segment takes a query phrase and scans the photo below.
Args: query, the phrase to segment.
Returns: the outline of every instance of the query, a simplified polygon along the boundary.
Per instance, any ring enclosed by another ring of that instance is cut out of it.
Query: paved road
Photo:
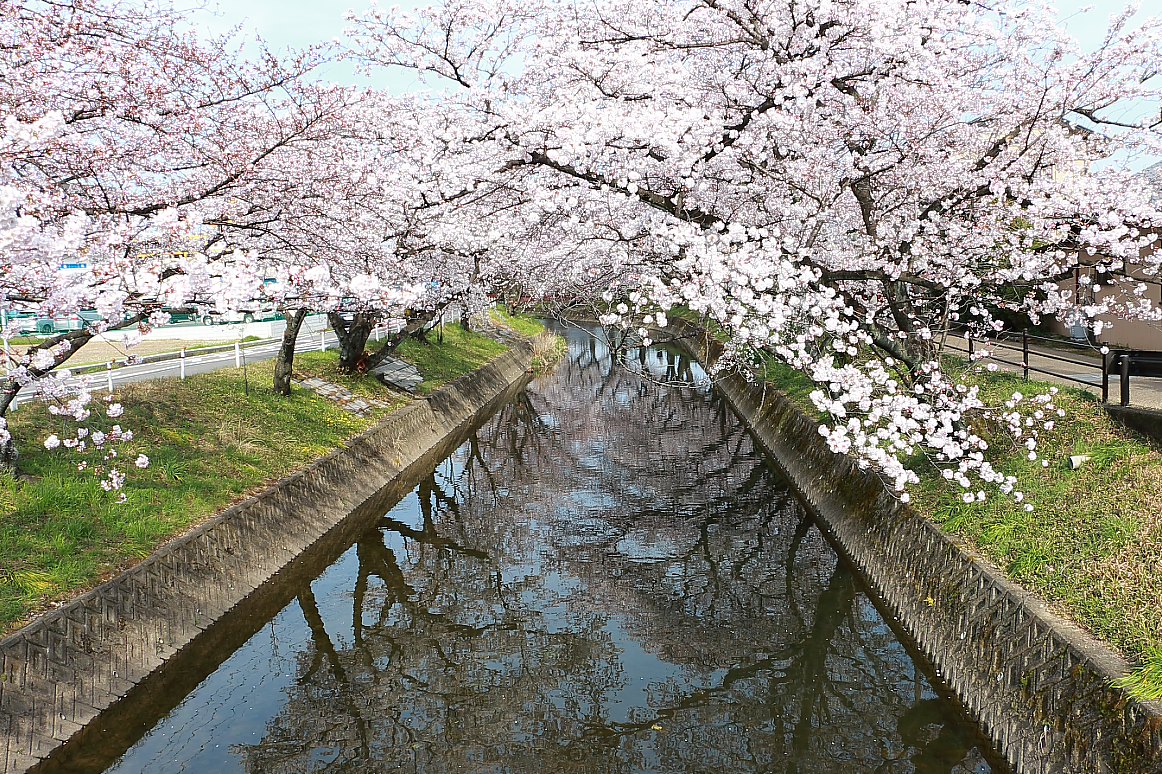
[[[109,371],[98,370],[85,374],[83,378],[88,378],[92,389],[107,388],[111,380],[114,388],[127,383],[167,377],[180,377],[183,372],[182,359],[175,359],[120,367]],[[233,348],[225,351],[203,354],[192,354],[184,358],[184,374],[188,376],[234,366],[236,362]],[[242,356],[247,364],[271,359],[275,357],[281,344],[280,340],[242,346]],[[300,336],[296,344],[296,352],[317,351],[321,348],[319,333],[313,333],[305,336]],[[338,340],[333,331],[327,331],[324,340],[326,348],[330,350],[337,348]],[[72,377],[67,383],[76,385],[82,377]]]
[[[1097,352],[1088,353],[1081,349],[1063,348],[1059,349],[1030,343],[1029,364],[1031,368],[1030,378],[1086,390],[1100,398],[1102,378],[1101,369],[1101,355]],[[1130,405],[1162,410],[1162,379],[1135,377],[1130,380]],[[978,342],[976,349],[991,348],[995,357],[1016,363],[1021,363],[1023,355],[1019,341],[1014,345],[1007,342],[1001,346],[990,345],[983,348]],[[950,337],[946,343],[948,350],[967,356],[967,345],[963,338]],[[1112,374],[1109,379],[1109,401],[1117,404],[1120,394],[1120,378]],[[1021,373],[1023,369],[1019,366],[998,363],[999,368],[1008,372]],[[1060,357],[1081,361],[1086,365],[1061,362]],[[1053,375],[1032,370],[1050,371]]]
[[[104,386],[110,376],[114,386],[156,378],[182,376],[182,358],[157,362],[126,366],[107,372],[95,372],[87,375],[91,381]],[[184,374],[188,376],[237,365],[234,350],[189,356],[184,359]],[[241,349],[241,356],[244,362],[251,363],[272,359],[277,355],[281,342],[274,342],[245,346]],[[320,340],[318,334],[296,342],[296,352],[320,350]],[[327,331],[325,342],[328,350],[337,347],[338,339],[332,332]]]

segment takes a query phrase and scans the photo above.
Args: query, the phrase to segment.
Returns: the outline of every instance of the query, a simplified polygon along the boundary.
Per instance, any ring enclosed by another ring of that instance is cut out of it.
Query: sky
[[[348,10],[363,11],[372,4],[367,0],[353,3],[349,0],[216,0],[209,0],[206,9],[195,14],[194,23],[201,28],[219,33],[239,23],[251,31],[257,31],[276,48],[303,47],[312,43],[341,36],[345,23],[342,15]],[[1088,49],[1099,45],[1110,14],[1121,11],[1126,4],[1120,0],[1058,0],[1055,4],[1071,33]],[[1141,0],[1137,18],[1162,14],[1162,0]],[[429,4],[418,0],[394,2],[404,8]],[[1079,8],[1093,7],[1088,13],[1078,14]]]
[[[257,32],[274,51],[290,48],[301,49],[310,45],[343,37],[343,30],[347,25],[343,17],[347,10],[363,11],[371,6],[367,0],[314,0],[205,0],[206,8],[190,15],[195,28],[221,34],[240,24],[244,36],[251,37]],[[356,74],[352,65],[340,64],[322,74],[324,79],[337,82],[376,86],[398,94],[419,87],[413,75],[395,67],[393,72],[377,72],[370,78]],[[381,5],[398,5],[405,8],[431,4],[417,0],[391,0]]]
[[[256,31],[276,49],[291,47],[299,48],[321,41],[341,37],[344,26],[343,14],[349,9],[360,13],[372,4],[367,0],[353,3],[348,0],[208,0],[206,9],[194,13],[192,20],[196,27],[214,32],[223,32],[235,25],[242,25],[244,30],[251,33]],[[1126,4],[1120,0],[1058,0],[1055,5],[1070,32],[1089,50],[1100,45],[1110,15],[1122,10]],[[1141,0],[1136,19],[1162,14],[1162,0]],[[382,5],[397,4],[404,8],[429,4],[418,0],[392,0]],[[1078,13],[1086,5],[1093,9],[1086,13]],[[333,75],[338,79],[342,75],[337,72]]]
[[[342,15],[350,9],[360,13],[372,4],[368,0],[326,0],[206,0],[206,8],[191,14],[191,23],[198,29],[220,34],[239,24],[247,38],[257,33],[276,51],[288,48],[303,48],[311,44],[342,37],[342,32],[346,24]],[[1058,8],[1060,20],[1087,51],[1100,47],[1111,14],[1120,12],[1127,4],[1122,0],[1058,0],[1052,4]],[[369,78],[356,74],[352,65],[338,64],[320,75],[328,81],[374,86],[399,93],[422,88],[413,75],[396,67],[390,72],[379,71]],[[1141,0],[1135,21],[1162,14],[1162,0]],[[383,0],[382,5],[397,4],[406,8],[436,3],[440,0]],[[1153,161],[1144,160],[1130,166],[1140,169]],[[1083,7],[1092,8],[1087,12],[1080,12]]]

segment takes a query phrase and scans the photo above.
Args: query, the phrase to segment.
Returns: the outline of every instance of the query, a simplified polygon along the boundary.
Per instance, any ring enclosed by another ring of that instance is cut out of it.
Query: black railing
[[[1130,376],[1162,377],[1162,351],[1128,350],[1112,350],[1103,357],[1103,403],[1108,389],[1108,374],[1114,367],[1118,367],[1120,387],[1120,402],[1123,407],[1129,405],[1130,397],[1129,386]]]
[[[1025,379],[1029,378],[1030,371],[1041,373],[1092,387],[1094,383],[1076,376],[1030,365],[1030,355],[1029,344],[1031,340],[1051,343],[1056,347],[1071,347],[1100,355],[1100,361],[1076,359],[1041,350],[1034,353],[1038,357],[1084,367],[1095,368],[1101,377],[1102,403],[1109,401],[1109,379],[1111,372],[1119,376],[1120,402],[1122,406],[1128,405],[1130,400],[1129,376],[1162,377],[1162,352],[1123,349],[1098,351],[1091,345],[1032,335],[1026,330],[1022,331],[1019,345],[1005,337],[980,340],[994,348],[1001,348],[1021,353],[1022,360],[1018,362],[991,355],[989,359],[995,362],[1021,368]],[[974,339],[970,335],[967,339],[970,361],[975,351]]]
[[[1023,368],[1023,377],[1028,380],[1030,371],[1065,379],[1089,386],[1094,386],[1091,382],[1068,374],[1064,374],[1030,365],[1029,360],[1029,346],[1030,340],[1050,342],[1056,346],[1068,346],[1087,351],[1094,351],[1092,345],[1084,345],[1052,338],[1030,335],[1027,330],[1023,330],[1019,347],[1003,338],[982,340],[988,344],[1021,353],[1022,359],[1019,363],[990,355],[992,361]],[[1104,375],[1105,370],[1100,362],[1089,360],[1079,360],[1041,351],[1037,351],[1036,356],[1084,367],[1092,367]],[[970,360],[974,352],[974,338],[968,337],[968,348]],[[1103,402],[1107,399],[1105,387],[1103,389]]]

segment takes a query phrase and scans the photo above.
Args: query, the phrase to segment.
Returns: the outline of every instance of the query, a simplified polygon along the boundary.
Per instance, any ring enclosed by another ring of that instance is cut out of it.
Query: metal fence
[[[995,362],[1021,368],[1024,378],[1028,379],[1031,371],[1078,383],[1090,387],[1095,386],[1094,382],[1074,375],[1032,365],[1030,361],[1030,342],[1046,342],[1056,348],[1063,348],[1092,354],[1099,359],[1080,359],[1040,349],[1033,353],[1036,357],[1094,369],[1100,377],[1102,403],[1109,402],[1110,374],[1116,375],[1119,379],[1120,405],[1127,406],[1130,401],[1130,375],[1162,377],[1162,352],[1114,349],[1058,339],[1032,335],[1025,328],[1019,338],[1003,336],[992,339],[977,339],[967,336],[969,358],[971,360],[976,350],[975,342],[980,341],[992,350],[1000,349],[1020,353],[1021,361],[1010,360],[991,354],[989,359]]]
[[[251,361],[272,358],[281,344],[281,336],[245,342],[239,341],[229,344],[195,348],[186,348],[134,358],[130,357],[79,366],[70,369],[70,384],[77,385],[82,378],[88,378],[92,389],[113,391],[116,385],[134,381],[176,376],[181,379],[186,379],[187,366],[195,366],[200,370],[211,370],[204,367],[211,364],[216,368],[233,366],[240,367],[246,362],[249,354]],[[311,335],[300,335],[296,344],[296,352],[314,350],[325,351],[339,342],[332,330],[323,330]],[[382,324],[373,329],[371,338],[378,341],[399,331],[403,327],[398,324]],[[35,397],[26,397],[22,401],[17,393],[10,405],[11,411]],[[6,372],[11,368],[12,360],[5,356]]]

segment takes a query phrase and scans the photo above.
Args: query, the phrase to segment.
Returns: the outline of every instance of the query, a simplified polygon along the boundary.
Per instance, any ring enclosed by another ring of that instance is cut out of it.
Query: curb
[[[1129,406],[1124,407],[1116,404],[1106,403],[1104,407],[1108,414],[1116,421],[1128,428],[1150,439],[1156,443],[1162,443],[1162,410],[1141,407]]]

